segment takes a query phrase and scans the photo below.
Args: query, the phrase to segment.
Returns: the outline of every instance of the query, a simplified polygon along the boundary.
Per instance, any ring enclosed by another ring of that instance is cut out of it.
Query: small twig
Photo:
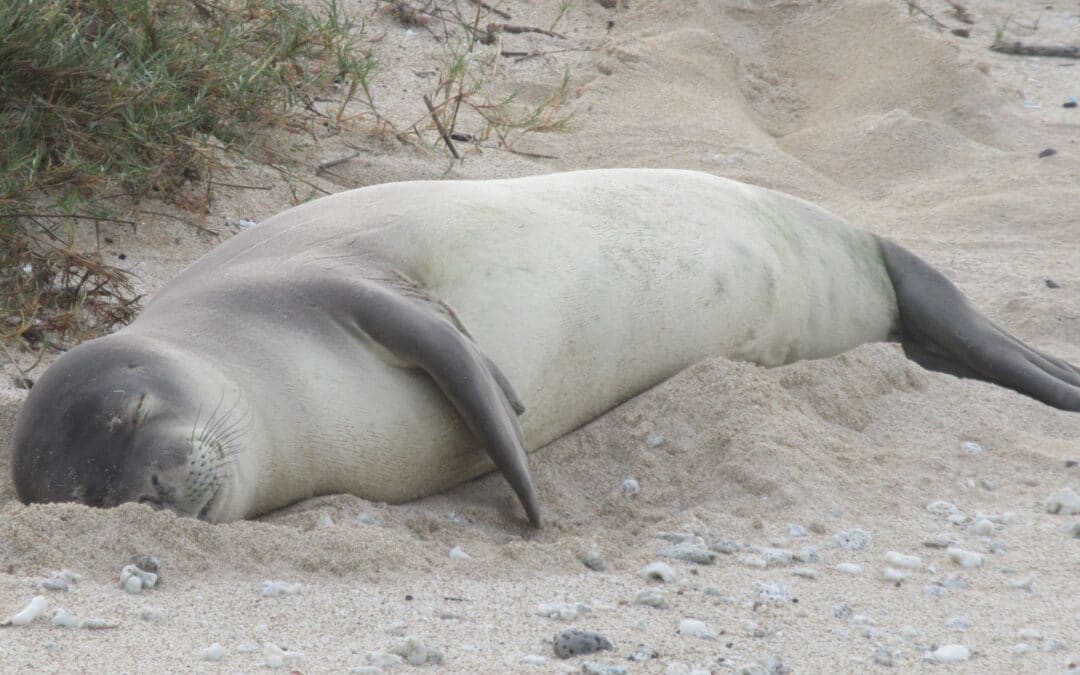
[[[183,218],[166,212],[144,209],[140,209],[140,212],[172,219],[213,236],[220,236],[220,233],[204,226],[194,223]]]
[[[904,0],[909,8],[910,9],[916,11],[924,15],[932,21],[938,29],[943,29],[947,28],[943,23],[934,16],[922,8],[912,0]]]
[[[260,190],[271,190],[273,186],[258,186],[216,181],[207,181],[214,185],[228,187],[243,189]]]
[[[486,28],[486,35],[480,39],[481,43],[486,44],[492,44],[495,40],[495,36],[500,33],[520,34],[529,33],[536,33],[560,39],[567,39],[564,35],[548,30],[536,27],[499,23],[489,23]]]
[[[455,159],[460,159],[460,155],[456,149],[449,134],[441,122],[433,105],[429,96],[425,94],[423,99],[427,107],[441,137]]]
[[[997,41],[989,48],[996,52],[1013,55],[1052,57],[1080,59],[1080,46],[1046,45],[1027,44],[1018,41],[1012,42],[1005,42]]]
[[[359,156],[361,153],[357,151],[340,157],[319,162],[317,166],[317,173],[328,169],[345,163]]]
[[[469,1],[490,12],[505,19],[510,19],[513,17],[508,13],[479,0],[469,0]]]
[[[110,217],[94,216],[83,214],[42,213],[17,212],[13,213],[0,214],[0,219],[7,218],[60,218],[83,219],[100,222],[110,222],[134,226],[137,226],[137,222]]]

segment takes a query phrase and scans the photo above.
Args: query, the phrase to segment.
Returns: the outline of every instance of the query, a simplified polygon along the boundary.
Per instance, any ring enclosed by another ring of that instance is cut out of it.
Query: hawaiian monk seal
[[[99,506],[139,500],[217,522],[249,517],[319,493],[348,492],[373,500],[403,501],[445,489],[498,466],[515,490],[532,524],[540,524],[540,510],[525,455],[702,358],[719,355],[769,366],[839,353],[863,342],[900,338],[915,358],[933,367],[989,379],[1066,410],[1080,411],[1080,370],[1022,344],[976,312],[951,282],[912,254],[798,198],[705,174],[670,170],[597,170],[508,180],[417,182],[378,185],[337,194],[290,209],[231,239],[189,267],[155,296],[135,322],[115,334],[82,344],[59,358],[33,387],[15,426],[12,471],[17,495],[25,502],[73,500]]]

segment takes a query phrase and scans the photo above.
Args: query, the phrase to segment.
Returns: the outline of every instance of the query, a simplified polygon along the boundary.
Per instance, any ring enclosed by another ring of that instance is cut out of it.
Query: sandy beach
[[[73,505],[25,506],[16,501],[6,468],[11,429],[23,396],[15,364],[3,364],[0,396],[0,618],[12,616],[41,594],[49,608],[29,625],[0,627],[0,664],[9,673],[264,672],[282,656],[284,672],[560,673],[840,673],[891,672],[1054,673],[1080,671],[1080,513],[1052,512],[1054,494],[1080,490],[1080,418],[999,387],[922,370],[895,344],[872,344],[833,358],[769,369],[718,359],[701,362],[530,456],[547,523],[541,532],[529,529],[505,480],[496,474],[409,504],[386,505],[344,495],[321,496],[255,520],[215,526],[133,504],[106,511]],[[280,134],[301,182],[259,162],[237,162],[217,180],[269,190],[216,186],[206,214],[186,212],[175,202],[153,208],[197,221],[214,235],[172,219],[141,216],[137,230],[108,224],[76,232],[78,242],[136,273],[140,292],[149,293],[237,230],[239,220],[259,221],[308,197],[381,182],[422,178],[488,178],[616,166],[696,169],[788,192],[822,205],[867,230],[894,239],[949,275],[990,318],[1039,349],[1080,365],[1080,109],[1062,105],[1080,94],[1080,60],[1010,55],[988,50],[995,37],[1041,44],[1080,45],[1080,4],[987,0],[965,2],[974,23],[963,23],[945,1],[920,1],[933,20],[900,1],[630,0],[618,8],[577,0],[560,17],[558,0],[500,2],[513,24],[551,28],[563,38],[537,33],[503,34],[492,49],[487,86],[528,106],[548,101],[569,76],[560,110],[571,114],[566,131],[529,134],[507,149],[460,141],[461,160],[452,159],[428,122],[411,143],[387,133],[385,119],[403,130],[420,118],[452,34],[403,25],[390,6],[363,0],[348,7],[366,22],[380,66],[372,93],[383,123],[355,102],[347,125]],[[137,595],[120,589],[120,571],[139,553],[161,560],[159,584]],[[557,657],[552,638],[566,630],[599,632],[612,648],[565,659]],[[51,620],[57,608],[105,627],[57,627]],[[65,590],[43,590],[42,583],[66,569],[80,576]],[[671,568],[669,581],[643,578],[642,568],[661,561]],[[356,151],[360,155],[320,173],[317,163]],[[481,125],[466,115],[458,130],[478,135]],[[395,650],[428,664],[397,663]]]

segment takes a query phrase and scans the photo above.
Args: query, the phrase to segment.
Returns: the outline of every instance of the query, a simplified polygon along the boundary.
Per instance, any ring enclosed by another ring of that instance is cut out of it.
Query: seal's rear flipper
[[[923,366],[961,376],[973,376],[1010,388],[1061,409],[1080,412],[1080,369],[1066,362],[1035,350],[998,327],[977,311],[957,287],[939,272],[905,249],[879,237],[883,257],[896,293],[906,353]]]
[[[337,285],[331,281],[330,288],[321,288],[336,303],[353,308],[359,328],[398,358],[427,372],[463,418],[470,429],[484,445],[488,454],[516,492],[532,525],[541,527],[539,503],[529,470],[522,431],[516,416],[525,410],[504,374],[444,313],[438,311],[422,298],[398,292],[377,282],[365,283],[360,291],[355,283]]]

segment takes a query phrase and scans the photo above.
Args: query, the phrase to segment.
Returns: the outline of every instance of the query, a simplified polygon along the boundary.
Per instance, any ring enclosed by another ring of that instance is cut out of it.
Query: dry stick
[[[460,156],[455,147],[449,135],[439,119],[435,109],[428,95],[424,94],[423,99],[438,130],[442,138],[455,159],[460,159]]]
[[[564,35],[548,30],[536,27],[499,23],[489,23],[487,26],[487,33],[489,38],[493,39],[494,35],[499,32],[515,34],[532,33],[536,33],[561,39],[567,39]]]
[[[931,14],[922,8],[912,0],[906,0],[906,3],[909,8],[922,14],[929,18],[939,29],[944,29],[948,27]]]
[[[350,154],[333,159],[323,161],[318,163],[317,167],[317,171],[323,171],[328,169],[345,163],[359,156],[361,153],[357,151]]]
[[[1013,55],[1054,57],[1080,59],[1080,46],[1044,45],[1026,44],[1018,41],[1014,42],[1003,42],[997,41],[989,48],[996,52]]]
[[[61,218],[84,219],[92,221],[120,223],[121,224],[137,226],[136,222],[122,219],[81,214],[45,213],[15,212],[15,213],[0,214],[0,218]]]
[[[217,181],[208,181],[215,185],[242,189],[261,190],[271,190],[273,186],[260,186],[239,184]]]
[[[468,0],[471,2],[484,9],[505,19],[512,19],[511,15],[508,13],[479,0]]]
[[[144,209],[140,209],[140,212],[172,219],[208,234],[215,236],[220,236],[220,233],[214,230],[187,220],[183,218],[166,212]]]

